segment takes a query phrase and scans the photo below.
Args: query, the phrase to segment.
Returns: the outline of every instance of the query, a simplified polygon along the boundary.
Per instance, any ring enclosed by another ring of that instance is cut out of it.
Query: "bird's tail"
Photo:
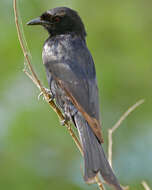
[[[97,174],[99,172],[107,184],[108,184],[114,187],[115,189],[116,190],[122,190],[122,189],[119,183],[110,166],[108,162],[102,147],[98,140],[94,134],[92,130],[79,112],[74,116],[74,121],[79,133],[80,139],[82,144],[84,155],[84,179],[86,182],[87,183],[92,183],[94,182],[94,178]]]

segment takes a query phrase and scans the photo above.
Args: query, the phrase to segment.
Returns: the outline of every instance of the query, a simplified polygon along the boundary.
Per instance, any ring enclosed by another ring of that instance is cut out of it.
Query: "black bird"
[[[48,31],[49,35],[48,39],[45,41],[42,56],[44,65],[46,69],[47,77],[52,95],[55,99],[58,106],[63,112],[66,119],[72,121],[77,129],[79,134],[83,149],[84,155],[84,179],[86,183],[94,183],[94,178],[97,174],[99,172],[107,184],[112,185],[117,190],[122,190],[122,189],[109,164],[107,160],[101,144],[103,141],[101,130],[99,106],[98,89],[96,79],[96,75],[94,63],[86,44],[86,31],[83,23],[77,12],[67,7],[58,7],[47,11],[37,18],[27,23],[29,25],[41,25]]]

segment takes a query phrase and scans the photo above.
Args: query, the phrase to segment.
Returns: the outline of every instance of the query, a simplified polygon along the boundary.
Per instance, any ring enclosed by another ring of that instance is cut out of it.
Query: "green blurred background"
[[[115,172],[123,185],[130,185],[131,190],[144,189],[141,185],[141,180],[146,180],[152,188],[152,16],[151,12],[152,8],[152,1],[148,0],[108,1],[104,0],[100,1],[76,0],[20,0],[20,9],[27,42],[32,54],[34,67],[43,83],[47,86],[45,71],[42,64],[41,56],[41,52],[44,40],[47,38],[47,33],[40,27],[27,27],[26,22],[38,16],[45,10],[58,6],[67,6],[77,10],[85,23],[88,35],[87,40],[88,46],[93,56],[95,62],[100,93],[101,112],[105,142],[104,147],[107,153],[107,131],[131,105],[143,97],[147,101],[134,111],[123,123],[114,136],[113,163]],[[37,97],[39,93],[37,89],[27,76],[22,72],[24,61],[23,55],[17,37],[11,0],[0,0],[0,21],[1,25],[0,40],[0,60],[1,64],[0,79],[0,189],[5,190],[48,190],[52,189],[81,190],[98,189],[96,185],[89,186],[84,184],[82,177],[83,173],[83,161],[80,154],[65,127],[61,127],[56,115],[42,99],[38,101]]]

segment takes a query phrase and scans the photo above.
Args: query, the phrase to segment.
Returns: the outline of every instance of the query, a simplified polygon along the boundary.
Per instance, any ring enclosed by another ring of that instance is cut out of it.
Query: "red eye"
[[[53,20],[55,20],[53,21],[57,23],[60,22],[61,18],[59,16],[56,16],[56,18],[55,16]]]

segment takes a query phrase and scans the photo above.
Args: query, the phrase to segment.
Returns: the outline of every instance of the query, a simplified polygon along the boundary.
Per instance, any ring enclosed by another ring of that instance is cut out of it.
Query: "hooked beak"
[[[27,25],[47,25],[51,24],[47,21],[43,20],[39,17],[37,18],[36,18],[28,22],[27,21]]]

